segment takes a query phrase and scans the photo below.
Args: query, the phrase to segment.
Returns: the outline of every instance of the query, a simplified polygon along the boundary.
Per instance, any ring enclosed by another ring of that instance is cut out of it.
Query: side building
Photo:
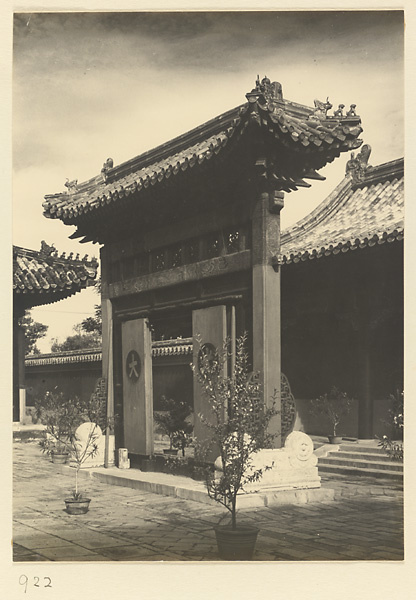
[[[319,396],[335,386],[358,400],[357,410],[350,415],[345,433],[363,439],[384,434],[388,425],[389,395],[403,390],[404,344],[404,329],[403,314],[404,162],[402,158],[373,167],[368,164],[371,148],[365,144],[357,157],[348,161],[345,177],[329,196],[310,214],[282,233],[281,255],[282,269],[282,368],[288,377],[297,400],[298,426],[308,423],[308,433],[325,433],[322,424],[310,420],[305,400]]]
[[[26,414],[25,355],[24,332],[19,320],[24,316],[26,310],[38,306],[54,303],[70,296],[93,284],[97,274],[98,262],[94,257],[90,261],[86,255],[82,260],[77,254],[76,258],[71,254],[67,257],[64,252],[59,256],[56,249],[42,241],[40,251],[13,246],[13,422],[21,422]]]

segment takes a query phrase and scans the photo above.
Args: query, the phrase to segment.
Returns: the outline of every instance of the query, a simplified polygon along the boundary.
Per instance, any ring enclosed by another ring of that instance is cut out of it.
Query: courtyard
[[[74,474],[70,468],[58,470],[40,450],[36,441],[14,441],[13,538],[13,558],[15,562],[38,561],[84,562],[133,561],[219,561],[213,526],[228,519],[225,508],[103,483],[92,477],[81,479],[81,489],[92,499],[90,510],[86,515],[70,516],[65,512],[63,500],[73,488]],[[273,506],[239,511],[239,521],[258,526],[260,530],[253,561],[403,561],[403,492],[383,480],[330,478],[322,475],[322,486],[335,489],[335,500],[313,504]]]

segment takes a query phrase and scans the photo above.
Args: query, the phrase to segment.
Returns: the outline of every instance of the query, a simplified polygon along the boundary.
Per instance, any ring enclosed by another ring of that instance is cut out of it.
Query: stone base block
[[[262,475],[257,482],[245,484],[244,489],[250,493],[258,493],[321,488],[321,479],[318,474],[317,459],[313,451],[313,442],[311,438],[302,432],[297,431],[291,433],[287,438],[284,447],[279,449],[264,449],[259,451],[252,457],[250,467],[247,471],[247,475],[262,470]],[[222,464],[220,459],[216,459],[215,465],[218,471],[216,477],[221,477]]]
[[[336,492],[332,489],[322,488],[317,489],[283,490],[265,492],[249,493],[238,496],[237,504],[237,508],[241,509],[267,506],[286,505],[299,505],[320,502],[329,502],[334,500]]]
[[[119,448],[118,451],[118,468],[121,469],[129,469],[130,467],[130,460],[128,457],[128,449],[126,448]]]

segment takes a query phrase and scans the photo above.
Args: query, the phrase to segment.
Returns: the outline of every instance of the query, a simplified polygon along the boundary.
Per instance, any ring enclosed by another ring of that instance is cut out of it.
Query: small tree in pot
[[[85,497],[79,490],[78,481],[79,470],[88,459],[95,456],[99,449],[98,442],[102,436],[101,427],[107,425],[105,396],[93,393],[88,399],[81,399],[76,396],[64,397],[63,393],[56,390],[52,392],[47,392],[44,398],[37,402],[37,411],[40,418],[45,427],[45,439],[41,443],[44,449],[51,444],[50,440],[61,449],[70,455],[75,467],[75,487],[70,498],[64,499],[69,514],[81,514],[88,511],[90,499]]]
[[[86,422],[77,430],[78,434],[83,428],[82,437],[77,437],[76,432],[71,438],[71,457],[74,463],[75,471],[75,487],[72,493],[71,497],[65,499],[66,509],[69,514],[85,514],[88,510],[91,499],[86,497],[79,491],[78,482],[78,478],[79,472],[82,466],[89,458],[93,457],[98,453],[99,447],[98,443],[102,435],[101,428],[94,422]]]
[[[62,464],[66,462],[70,453],[70,439],[77,426],[80,424],[79,404],[79,399],[75,398],[71,402],[63,393],[56,388],[52,391],[47,391],[44,397],[36,401],[35,408],[37,418],[45,425],[44,436],[39,443],[43,452],[45,452],[51,457],[52,462]]]
[[[198,365],[192,365],[207,400],[209,414],[198,415],[209,431],[209,440],[197,443],[198,458],[206,457],[214,451],[219,451],[219,457],[215,463],[218,470],[216,475],[212,475],[212,469],[206,468],[206,482],[208,495],[227,509],[231,515],[231,524],[215,528],[220,557],[230,560],[244,560],[252,557],[257,536],[259,530],[253,527],[237,524],[237,496],[244,491],[245,485],[258,481],[269,466],[261,469],[252,468],[252,456],[260,449],[270,447],[274,435],[268,433],[267,429],[271,418],[279,413],[274,406],[268,408],[264,406],[259,380],[249,369],[246,350],[247,333],[237,339],[234,366],[229,376],[224,376],[224,367],[230,357],[230,339],[225,340],[222,349],[206,351],[207,345],[201,345],[199,353]]]
[[[317,416],[324,416],[331,424],[332,430],[332,434],[328,435],[329,443],[339,443],[343,440],[338,434],[338,427],[343,417],[350,412],[353,404],[353,399],[348,396],[346,392],[341,392],[337,387],[333,386],[328,394],[326,393],[318,398],[311,401],[311,412]]]

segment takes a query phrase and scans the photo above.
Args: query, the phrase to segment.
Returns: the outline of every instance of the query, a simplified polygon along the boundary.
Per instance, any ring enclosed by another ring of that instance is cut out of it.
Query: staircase
[[[383,449],[378,447],[376,442],[353,442],[349,443],[342,443],[332,449],[330,445],[326,445],[317,452],[318,456],[318,469],[321,474],[327,473],[335,476],[368,477],[391,481],[391,483],[398,484],[403,484],[403,463],[400,461],[392,460]]]

